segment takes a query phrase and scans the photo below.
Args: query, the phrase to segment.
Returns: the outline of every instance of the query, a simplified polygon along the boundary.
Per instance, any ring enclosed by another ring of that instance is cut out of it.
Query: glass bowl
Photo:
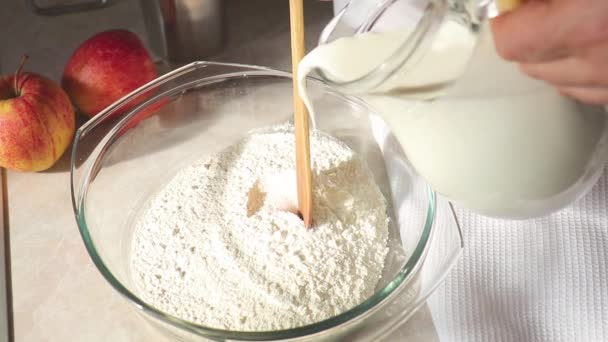
[[[418,308],[446,274],[462,249],[461,235],[449,207],[435,196],[428,186],[413,173],[398,143],[382,120],[373,113],[364,101],[340,94],[318,80],[310,80],[312,100],[319,114],[315,127],[343,141],[365,159],[389,204],[390,226],[389,251],[381,279],[373,296],[342,314],[314,324],[281,331],[228,331],[192,323],[163,312],[141,299],[132,281],[129,261],[135,220],[148,200],[179,170],[196,160],[217,152],[241,139],[250,131],[288,122],[292,115],[292,83],[290,74],[261,67],[232,64],[196,62],[170,72],[138,89],[107,108],[77,131],[72,152],[71,179],[73,205],[80,232],[91,258],[105,279],[150,322],[171,338],[182,341],[223,340],[334,340],[339,339],[369,341],[376,340],[394,330]]]

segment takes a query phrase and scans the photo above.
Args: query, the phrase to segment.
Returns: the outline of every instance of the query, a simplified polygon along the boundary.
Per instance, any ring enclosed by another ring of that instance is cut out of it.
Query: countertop
[[[9,195],[16,341],[164,341],[137,315],[134,309],[109,286],[98,272],[86,252],[75,222],[70,199],[69,176],[69,156],[67,152],[51,170],[39,173],[8,173]],[[38,17],[28,11],[23,1],[9,0],[0,13],[3,29],[0,33],[1,47],[0,62],[2,73],[11,72],[23,53],[31,55],[26,70],[40,73],[58,81],[65,63],[77,45],[98,31],[113,28],[127,28],[146,40],[138,1],[115,1],[113,6],[102,10],[57,17]],[[260,65],[286,70],[290,69],[287,1],[265,1],[227,0],[227,44],[221,53],[209,59]],[[388,340],[435,341],[437,337],[428,310],[423,307],[411,320],[392,335]],[[313,46],[323,25],[331,16],[331,3],[308,1],[306,9],[308,48]]]

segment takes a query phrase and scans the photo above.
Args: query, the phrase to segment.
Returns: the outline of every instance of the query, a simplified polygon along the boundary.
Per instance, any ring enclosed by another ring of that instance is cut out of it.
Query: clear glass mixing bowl
[[[438,199],[425,183],[413,174],[398,143],[384,124],[361,100],[339,94],[320,81],[310,80],[313,103],[318,109],[317,128],[341,139],[365,159],[389,203],[391,220],[389,245],[390,251],[376,293],[361,304],[335,317],[310,325],[287,330],[258,332],[228,331],[195,324],[167,314],[142,300],[132,282],[129,266],[133,222],[150,196],[160,189],[180,168],[236,142],[252,130],[287,122],[292,118],[292,83],[290,74],[265,68],[243,65],[197,62],[168,73],[124,97],[88,122],[77,131],[72,153],[71,178],[73,204],[79,229],[92,260],[106,280],[154,325],[171,338],[182,341],[229,340],[376,340],[395,329],[415,311],[444,277],[459,255],[462,245],[460,232],[447,204]]]

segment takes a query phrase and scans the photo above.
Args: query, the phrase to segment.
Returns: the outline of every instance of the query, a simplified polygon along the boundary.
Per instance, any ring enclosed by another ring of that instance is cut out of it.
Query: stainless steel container
[[[147,31],[150,47],[156,55],[163,59],[174,62],[187,62],[205,58],[217,53],[222,48],[223,38],[223,5],[221,0],[140,0],[144,22]]]
[[[144,23],[148,38],[148,45],[156,57],[171,62],[189,62],[207,58],[219,52],[223,44],[223,37],[224,5],[222,0],[140,0]],[[112,5],[116,1],[104,0],[54,1],[25,0],[30,10],[38,15],[51,16],[99,9]]]

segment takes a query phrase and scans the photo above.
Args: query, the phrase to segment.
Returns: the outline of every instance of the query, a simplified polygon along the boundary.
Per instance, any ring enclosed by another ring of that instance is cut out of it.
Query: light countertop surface
[[[78,231],[71,205],[69,181],[69,156],[68,152],[52,169],[41,173],[9,173],[9,192],[16,341],[160,341],[164,340],[136,314],[134,309],[110,287],[98,272],[88,256]],[[40,73],[58,81],[66,61],[77,45],[98,31],[113,28],[127,28],[146,40],[138,1],[120,1],[106,9],[79,14],[57,17],[38,17],[28,11],[23,1],[9,0],[0,13],[2,51],[0,55],[0,68],[3,74],[11,72],[24,52],[30,56],[26,70]],[[287,2],[228,0],[227,44],[222,53],[210,59],[217,60],[262,65],[285,70],[290,69]],[[429,311],[423,307],[411,320],[392,335],[390,341],[437,341]],[[308,48],[313,46],[323,25],[331,16],[331,3],[309,1],[307,5],[307,24]]]

